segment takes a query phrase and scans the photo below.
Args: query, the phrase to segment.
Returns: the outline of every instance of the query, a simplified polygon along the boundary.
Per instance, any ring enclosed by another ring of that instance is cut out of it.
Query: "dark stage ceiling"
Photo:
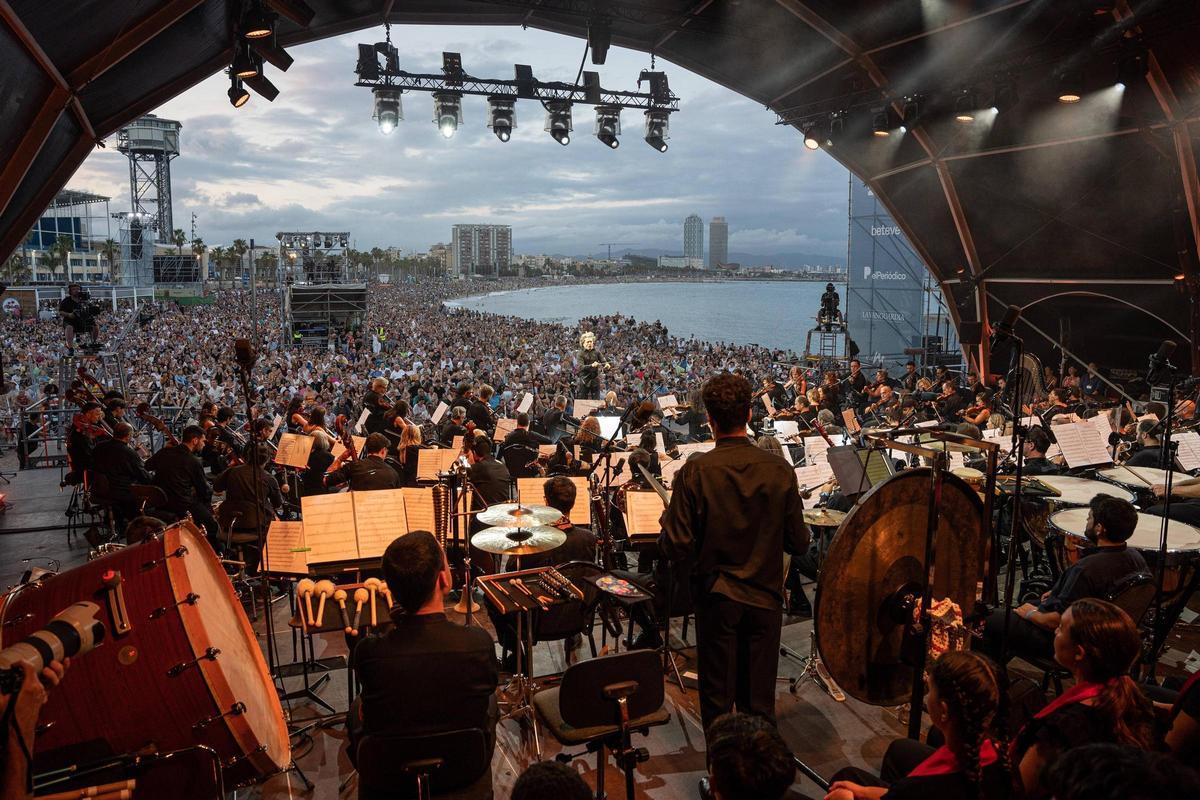
[[[872,186],[951,297],[958,321],[996,321],[1010,303],[1027,306],[1019,329],[1034,350],[1057,361],[1049,342],[1069,330],[1069,349],[1084,358],[1134,367],[1164,338],[1190,339],[1195,308],[1200,207],[1195,155],[1200,128],[1200,4],[1195,0],[841,0],[491,0],[483,3],[458,0],[267,0],[280,15],[277,44],[284,46],[391,23],[522,25],[583,37],[590,21],[607,20],[613,44],[650,52],[755,99],[800,128],[840,112],[841,130],[818,132],[828,152]],[[0,254],[9,254],[99,140],[229,64],[241,0],[169,0],[146,2],[0,0]],[[913,95],[920,115],[904,135],[872,136],[873,111],[888,107],[895,120]],[[995,104],[1002,112],[970,125],[956,124],[951,113],[964,90],[981,110]],[[1057,103],[1062,72],[1084,82],[1080,104]]]

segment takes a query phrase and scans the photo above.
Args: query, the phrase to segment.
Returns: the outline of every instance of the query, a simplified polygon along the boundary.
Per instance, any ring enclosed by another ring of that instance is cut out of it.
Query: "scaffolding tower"
[[[350,232],[345,231],[335,232],[325,231],[277,232],[276,237],[279,244],[279,262],[286,280],[296,283],[313,285],[343,283],[362,280],[361,275],[352,275],[353,267],[349,261]]]
[[[150,215],[157,241],[170,244],[173,229],[170,161],[179,154],[179,133],[182,125],[177,121],[161,119],[153,115],[147,115],[118,130],[118,150],[128,157],[130,169],[131,207],[134,213]]]

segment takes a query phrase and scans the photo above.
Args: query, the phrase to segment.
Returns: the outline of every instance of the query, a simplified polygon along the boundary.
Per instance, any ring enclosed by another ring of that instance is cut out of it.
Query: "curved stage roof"
[[[960,321],[996,321],[1010,303],[1027,306],[1018,331],[1045,357],[1059,337],[1080,357],[1136,368],[1163,338],[1189,340],[1196,299],[1200,204],[1195,155],[1200,128],[1200,4],[1189,0],[795,0],[488,0],[267,0],[282,15],[277,30],[283,46],[392,23],[525,25],[582,37],[594,8],[605,10],[615,45],[651,52],[761,102],[798,128],[841,112],[841,131],[820,133],[828,152],[870,184],[941,282]],[[239,3],[232,0],[165,0],[152,4],[80,0],[71,4],[0,0],[0,153],[0,254],[9,254],[99,139],[229,64]],[[889,106],[894,121],[914,94],[920,116],[904,135],[872,136],[873,111]],[[1080,104],[1057,103],[1061,71],[1084,82]],[[952,111],[965,89],[982,115],[972,125],[955,124]]]

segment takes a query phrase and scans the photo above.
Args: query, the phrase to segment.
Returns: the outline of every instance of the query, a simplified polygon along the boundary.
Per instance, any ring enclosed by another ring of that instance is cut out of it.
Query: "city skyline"
[[[679,221],[693,211],[705,218],[732,213],[740,221],[730,240],[730,250],[766,254],[784,251],[844,255],[848,174],[831,156],[804,150],[798,131],[780,125],[756,103],[660,59],[682,106],[671,119],[670,151],[659,154],[641,142],[641,115],[625,112],[620,148],[612,151],[591,137],[592,108],[576,106],[574,141],[562,148],[544,132],[541,109],[519,101],[512,141],[501,144],[485,126],[487,105],[479,98],[465,99],[462,125],[454,139],[444,140],[431,122],[432,102],[426,94],[403,95],[404,119],[390,137],[381,136],[371,116],[371,92],[352,86],[357,43],[382,39],[382,29],[370,29],[293,48],[293,69],[270,76],[281,92],[273,104],[256,96],[242,109],[231,109],[225,96],[228,80],[216,74],[152,112],[181,122],[180,155],[172,164],[175,225],[190,234],[189,215],[197,213],[197,233],[206,243],[225,244],[237,238],[267,242],[278,229],[348,229],[358,250],[392,246],[419,252],[445,240],[453,222],[512,225],[516,252],[583,254],[603,252],[602,242],[629,242],[628,248],[680,251]],[[582,40],[534,30],[395,25],[392,32],[406,70],[433,71],[440,63],[442,50],[461,51],[465,68],[475,75],[510,77],[514,63],[528,63],[545,80],[572,80],[579,66]],[[94,152],[67,185],[112,196],[114,212],[129,207],[128,162],[112,147]],[[603,86],[631,90],[650,56],[614,47],[600,73]]]

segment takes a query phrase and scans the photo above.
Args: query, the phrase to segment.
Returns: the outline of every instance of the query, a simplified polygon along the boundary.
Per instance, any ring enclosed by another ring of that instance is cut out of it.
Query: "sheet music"
[[[305,544],[309,548],[308,563],[313,564],[335,561],[355,560],[360,557],[356,535],[353,492],[309,496],[301,499]]]
[[[845,431],[851,434],[857,433],[862,429],[856,417],[853,409],[844,409],[842,412],[842,418],[845,424]]]
[[[715,446],[715,442],[704,442],[702,443],[691,443],[678,445],[679,457],[675,459],[661,463],[662,479],[669,482],[674,480],[676,475],[693,453],[701,453],[711,451]]]
[[[761,398],[768,415],[773,417],[776,412],[770,396],[764,393]]]
[[[789,464],[789,465],[794,466],[794,462],[789,445],[786,443],[782,443],[782,454]]]
[[[353,431],[363,431],[365,423],[369,415],[369,409],[364,408],[353,427]]]
[[[964,453],[963,452],[951,450],[949,453],[949,465],[951,469],[960,469],[965,467]]]
[[[786,444],[787,437],[795,436],[799,436],[799,423],[794,420],[777,420],[775,423],[776,437],[782,442]],[[796,443],[793,438],[792,443]]]
[[[657,402],[660,408],[663,412],[665,416],[670,416],[677,413],[676,408],[678,405],[677,397],[673,394],[668,394],[657,397]]]
[[[1179,468],[1189,472],[1200,468],[1200,434],[1196,431],[1188,431],[1181,433],[1172,434],[1172,441],[1178,444],[1176,459]]]
[[[307,435],[284,432],[281,436],[274,458],[275,463],[296,468],[303,469],[307,467],[309,458],[314,442],[313,437]]]
[[[442,419],[449,409],[449,406],[444,401],[440,401],[436,407],[430,419],[433,424],[436,425],[440,424]]]
[[[267,438],[268,441],[272,441],[279,430],[283,423],[283,417],[277,414],[273,418],[271,430]]]
[[[982,431],[983,439],[986,440],[1005,438],[1004,431],[999,428],[989,428]]]
[[[1094,427],[1086,422],[1054,426],[1054,432],[1063,455],[1069,467],[1074,468],[1086,466],[1111,463],[1112,459],[1107,447],[1106,438]]]
[[[577,476],[569,478],[576,487],[576,496],[575,501],[568,515],[573,524],[586,527],[591,525],[591,509],[590,502],[591,496],[587,478],[582,476]],[[517,478],[518,501],[525,505],[545,505],[544,486],[546,479],[539,477],[532,478]]]
[[[452,438],[450,450],[457,455],[462,452],[463,448],[464,436],[459,435]]]
[[[494,437],[495,441],[502,442],[507,435],[516,429],[516,420],[511,418],[497,418]]]
[[[630,536],[644,536],[657,535],[661,532],[660,519],[664,510],[663,502],[657,493],[653,491],[628,491],[626,495],[626,507],[625,517],[627,531]]]
[[[529,413],[529,412],[533,405],[534,397],[531,392],[525,392],[520,402],[517,407],[517,413]]]
[[[807,465],[827,464],[827,453],[829,446],[826,442],[823,437],[818,436],[814,437],[803,437],[803,441]]]
[[[351,438],[354,444],[356,453],[359,458],[363,457],[366,439],[365,436],[352,435]],[[345,451],[345,447],[340,440],[335,440],[331,449],[331,455],[336,459],[341,453]]]
[[[538,444],[538,450],[539,456],[552,457],[556,454],[557,449],[557,445],[553,444]]]
[[[437,480],[438,473],[447,471],[456,459],[459,452],[451,448],[435,448],[427,449],[423,448],[418,451],[418,463],[417,476],[418,480],[428,480],[433,481]]]
[[[810,490],[814,490],[833,478],[833,471],[831,466],[827,463],[810,466],[803,466],[795,468],[798,484],[798,488],[805,487]],[[802,503],[805,508],[815,507],[820,501],[819,493],[814,491],[807,499],[802,499]]]
[[[263,559],[263,571],[268,573],[304,575],[308,575],[307,554],[305,547],[303,522],[275,520],[271,522],[266,539],[266,549]]]
[[[618,433],[621,421],[621,417],[613,416],[599,416],[597,419],[599,423],[600,431],[601,436],[607,439],[612,439],[616,437]]]
[[[358,544],[359,558],[366,559],[381,558],[387,547],[397,538],[407,532],[404,499],[402,489],[351,492],[354,504],[354,515]]]
[[[603,400],[578,399],[574,399],[573,414],[576,418],[582,419],[590,414],[594,411],[604,406]]]
[[[1028,428],[1035,426],[1042,426],[1042,421],[1040,417],[1036,416],[1027,416],[1022,418],[1021,419],[1021,424]]]
[[[425,488],[405,488],[401,489],[404,498],[405,528],[406,532],[417,530],[423,530],[436,534],[436,520],[434,512],[433,495],[433,487]]]
[[[666,451],[663,433],[661,432],[655,432],[655,446],[658,453],[665,456]]]

